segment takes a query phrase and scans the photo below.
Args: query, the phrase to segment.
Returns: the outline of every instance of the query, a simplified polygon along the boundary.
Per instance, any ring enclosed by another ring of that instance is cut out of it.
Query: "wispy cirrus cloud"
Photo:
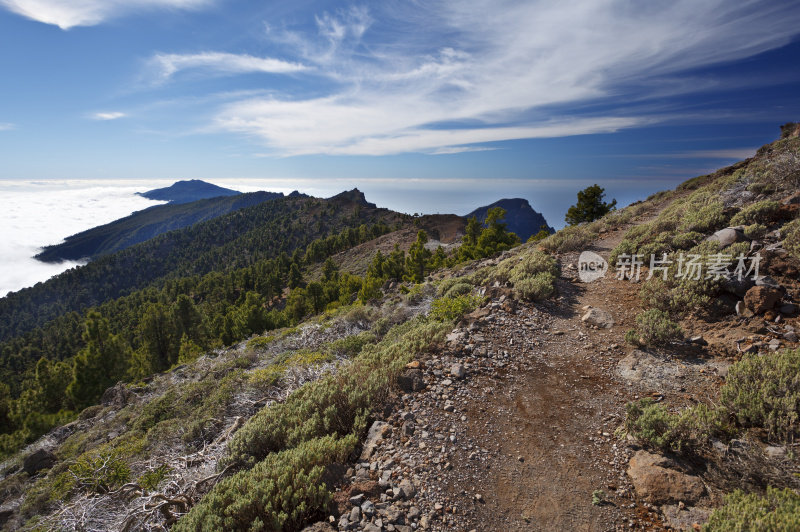
[[[5,131],[15,129],[15,125],[11,123],[6,123],[0,122],[0,131]]]
[[[268,57],[258,57],[246,54],[236,54],[220,52],[204,52],[192,54],[169,54],[161,53],[155,55],[148,61],[157,82],[164,82],[179,72],[185,70],[195,70],[218,75],[252,73],[268,73],[285,74],[306,71],[309,67],[297,62],[290,62]]]
[[[129,116],[123,112],[95,112],[90,115],[90,119],[101,121],[107,121],[120,119]]]
[[[278,156],[322,153],[377,155],[411,152],[444,153],[475,144],[517,139],[609,132],[659,121],[657,117],[639,114],[619,102],[638,101],[708,89],[716,84],[713,78],[698,86],[689,70],[748,57],[786,44],[799,33],[800,11],[784,3],[677,0],[656,5],[631,3],[625,0],[583,0],[568,5],[543,1],[440,0],[406,9],[380,4],[371,4],[371,10],[345,10],[317,15],[315,32],[268,31],[275,43],[313,68],[316,76],[330,80],[326,95],[309,97],[277,93],[230,103],[221,107],[213,120],[218,129],[256,137]],[[578,110],[587,103],[596,104],[592,112]]]
[[[157,9],[171,9],[188,10],[199,9],[212,4],[216,0],[0,0],[0,5],[13,12],[39,22],[55,25],[65,30],[78,26],[91,26],[99,24],[109,19],[139,11]]]

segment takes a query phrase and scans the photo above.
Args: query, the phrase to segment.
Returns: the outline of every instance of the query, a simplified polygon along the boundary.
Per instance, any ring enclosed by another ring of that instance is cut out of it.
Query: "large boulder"
[[[41,470],[51,468],[57,461],[57,457],[51,452],[44,449],[38,449],[24,459],[23,464],[23,469],[28,475],[32,476]]]
[[[705,488],[703,483],[699,477],[686,474],[671,468],[674,464],[665,457],[640,450],[631,458],[627,472],[631,479],[638,495],[644,500],[653,504],[675,504],[681,502],[688,504],[692,504],[698,501],[704,494]]]
[[[604,310],[597,308],[591,308],[585,313],[581,319],[581,321],[588,325],[600,328],[611,328],[614,324],[614,320],[611,314]]]
[[[721,248],[726,247],[737,242],[741,242],[749,240],[739,228],[728,227],[717,231],[707,238],[708,241],[714,241],[719,242]]]
[[[754,286],[748,290],[744,297],[744,301],[745,307],[755,314],[760,314],[772,309],[782,298],[783,294],[781,290],[770,286]]]

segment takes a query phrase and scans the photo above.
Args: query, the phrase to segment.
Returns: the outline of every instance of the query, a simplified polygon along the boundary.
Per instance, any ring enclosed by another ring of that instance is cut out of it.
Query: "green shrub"
[[[246,346],[248,350],[255,351],[262,351],[268,348],[275,338],[273,335],[265,337],[261,336],[253,338],[248,341]]]
[[[581,250],[596,240],[599,235],[597,222],[594,223],[568,226],[560,230],[539,242],[539,246],[548,252],[557,253],[567,253],[571,251]]]
[[[172,470],[172,468],[165,464],[163,464],[156,468],[148,470],[137,479],[137,483],[143,488],[151,491],[155,490],[158,486],[167,476]]]
[[[530,300],[542,300],[551,297],[555,292],[555,276],[549,272],[544,272],[536,274],[532,277],[526,278],[519,281],[514,285],[514,291],[516,296],[521,299]]]
[[[465,285],[470,289],[466,291],[471,291],[473,285],[468,277],[449,277],[438,283],[437,293],[440,297],[445,295],[454,287],[458,285]],[[461,295],[461,293],[466,293],[464,286],[456,289],[456,295]]]
[[[783,350],[769,355],[748,354],[730,368],[726,382],[720,391],[722,404],[729,410],[740,426],[765,428],[771,438],[777,438],[784,441],[791,441],[800,435],[800,350]]]
[[[480,296],[471,293],[454,297],[444,297],[436,299],[431,303],[430,317],[441,322],[452,322],[478,306],[483,300]]]
[[[466,282],[457,282],[447,289],[447,290],[443,295],[444,297],[451,298],[464,295],[471,293],[473,289],[472,285]]]
[[[792,532],[800,530],[800,495],[787,488],[782,490],[768,487],[765,497],[754,494],[746,494],[738,489],[725,497],[723,506],[714,510],[703,530],[707,532]]]
[[[101,494],[106,493],[128,481],[130,477],[130,470],[127,464],[119,458],[114,451],[105,451],[95,455],[85,455],[78,459],[76,463],[69,467],[69,472],[74,478],[76,485],[88,491]]]
[[[727,423],[724,410],[708,407],[702,403],[672,414],[661,404],[647,398],[627,404],[626,409],[625,430],[644,446],[665,451],[694,452],[707,447],[712,438],[729,436],[732,430]]]
[[[772,219],[774,215],[779,209],[781,205],[776,201],[768,200],[758,202],[754,203],[742,209],[731,219],[730,224],[734,226],[739,225],[748,225],[758,223],[769,223]]]
[[[331,495],[322,480],[326,465],[345,461],[358,444],[358,438],[352,434],[340,439],[330,436],[309,440],[291,449],[269,455],[250,470],[241,471],[219,482],[187,515],[180,519],[172,529],[177,532],[222,530],[231,531],[274,531],[299,530],[311,521],[326,517]]]
[[[636,438],[639,442],[648,447],[660,449],[669,449],[672,443],[671,436],[671,430],[674,420],[674,416],[670,414],[662,404],[656,403],[650,399],[643,399],[637,402],[628,403],[626,409],[625,430]]]
[[[800,217],[783,226],[781,232],[784,237],[784,246],[786,250],[796,258],[800,259]]]
[[[755,240],[762,238],[767,232],[767,227],[764,225],[759,223],[755,223],[745,227],[744,232],[745,235],[748,239]]]
[[[324,349],[325,352],[335,356],[351,358],[357,355],[362,350],[363,346],[376,341],[376,337],[374,333],[370,331],[366,331],[361,333],[344,337],[329,343]]]
[[[532,300],[540,300],[549,297],[555,293],[555,280],[558,274],[558,262],[548,254],[535,250],[528,249],[516,257],[511,257],[501,262],[489,275],[487,280],[491,282],[496,281],[509,284],[513,287],[515,294],[518,298]]]
[[[636,343],[646,346],[661,346],[683,339],[683,332],[679,325],[670,320],[667,313],[659,309],[653,308],[640,313],[636,318],[636,324],[635,335]],[[625,339],[630,339],[627,334]]]
[[[704,233],[712,231],[725,225],[727,219],[724,213],[724,206],[719,202],[716,201],[695,210],[687,210],[683,222],[679,228],[683,231],[691,231]]]
[[[265,407],[257,413],[235,434],[228,447],[229,455],[221,462],[225,464],[236,463],[253,465],[271,453],[294,447],[305,441],[331,434],[342,436],[365,428],[367,418],[373,407],[385,397],[396,377],[409,361],[433,344],[441,341],[452,326],[451,322],[442,322],[417,318],[395,327],[378,343],[366,345],[347,369],[306,384],[291,394],[285,402]]]

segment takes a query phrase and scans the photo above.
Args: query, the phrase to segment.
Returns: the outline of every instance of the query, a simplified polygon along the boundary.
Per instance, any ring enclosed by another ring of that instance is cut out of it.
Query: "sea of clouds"
[[[0,297],[42,281],[80,264],[76,262],[49,264],[32,259],[43,246],[60,243],[68,236],[112,221],[161,202],[148,200],[134,193],[167,186],[176,181],[167,179],[127,180],[53,180],[31,181],[0,180],[0,195],[3,201],[0,220]],[[463,214],[504,197],[522,197],[529,200],[533,208],[544,214],[549,224],[557,228],[563,226],[563,214],[574,199],[577,191],[589,185],[593,181],[530,180],[414,179],[279,179],[229,178],[207,180],[217,185],[245,192],[261,190],[288,193],[296,189],[316,197],[328,197],[356,186],[365,193],[368,200],[382,207],[408,213],[450,213]],[[644,197],[653,191],[671,187],[667,183],[649,182],[634,186],[624,181],[606,181],[608,198],[618,198],[620,206]]]
[[[107,223],[141,209],[161,203],[135,195],[137,191],[149,190],[141,187],[146,183],[128,181],[122,182],[80,180],[60,181],[22,181],[0,180],[0,195],[3,199],[3,208],[0,213],[0,298],[9,292],[33,285],[80,264],[72,261],[50,264],[38,261],[33,258],[43,246],[61,243],[66,237],[93,227]]]

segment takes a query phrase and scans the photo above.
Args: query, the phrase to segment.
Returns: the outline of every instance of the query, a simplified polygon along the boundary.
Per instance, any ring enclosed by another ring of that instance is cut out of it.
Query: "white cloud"
[[[638,126],[659,118],[638,115],[618,103],[708,89],[715,82],[689,83],[687,70],[748,57],[790,42],[800,26],[800,10],[780,3],[679,0],[666,3],[632,3],[625,0],[586,0],[565,4],[546,1],[450,0],[420,4],[399,13],[397,6],[372,5],[373,13],[347,11],[317,16],[316,34],[268,31],[273,40],[314,67],[314,74],[332,81],[317,88],[328,93],[310,98],[277,94],[234,102],[221,107],[215,117],[216,128],[253,136],[278,155],[323,153],[376,155],[414,151],[439,153],[469,144],[538,137],[587,134]],[[587,102],[609,102],[612,97],[616,108],[588,116],[575,110]]]
[[[4,131],[11,130],[15,128],[15,125],[11,123],[0,123],[0,131]]]
[[[62,29],[66,30],[76,26],[93,26],[115,17],[138,11],[150,9],[198,9],[211,4],[214,0],[0,0],[0,5],[15,13],[40,22],[58,26]]]
[[[292,73],[308,70],[309,67],[299,63],[285,61],[278,59],[257,57],[245,54],[237,54],[217,52],[206,52],[194,54],[156,54],[150,61],[159,81],[165,81],[181,70],[196,69],[225,74],[235,74],[259,72],[266,73]]]
[[[63,238],[98,225],[104,224],[150,206],[160,203],[135,195],[134,192],[164,186],[170,182],[121,181],[59,180],[32,182],[28,181],[0,180],[0,194],[7,201],[0,213],[0,225],[3,229],[3,238],[0,242],[0,297],[5,296],[8,291],[15,291],[39,282],[79,264],[73,261],[56,264],[42,263],[32,258],[42,246],[59,243]]]
[[[123,112],[96,112],[89,117],[94,120],[107,121],[114,120],[126,117],[128,115]]]

